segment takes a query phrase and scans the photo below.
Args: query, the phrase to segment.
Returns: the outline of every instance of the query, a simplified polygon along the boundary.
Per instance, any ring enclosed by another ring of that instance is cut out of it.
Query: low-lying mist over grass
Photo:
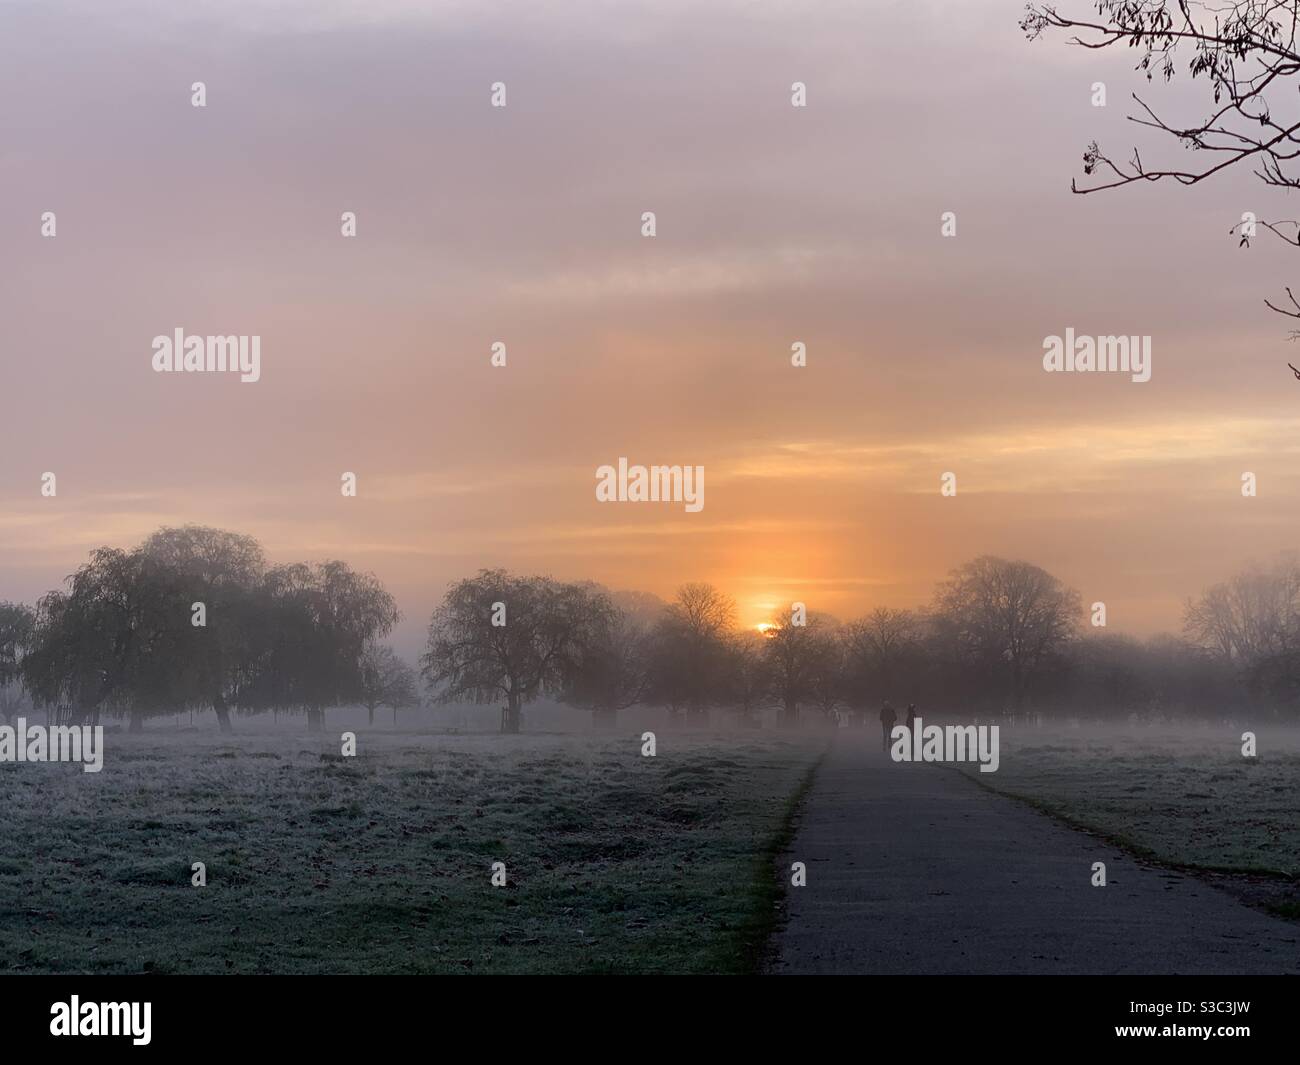
[[[640,734],[507,736],[361,733],[357,757],[343,759],[336,739],[267,730],[227,737],[210,730],[109,734],[106,770],[92,780],[70,765],[7,766],[0,779],[6,830],[0,838],[0,965],[10,972],[390,972],[736,972],[756,969],[781,890],[771,870],[798,793],[825,744],[824,738],[765,734],[660,736],[657,757],[643,757]],[[192,862],[206,863],[207,887],[191,886]],[[492,862],[506,863],[506,887],[491,886]]]

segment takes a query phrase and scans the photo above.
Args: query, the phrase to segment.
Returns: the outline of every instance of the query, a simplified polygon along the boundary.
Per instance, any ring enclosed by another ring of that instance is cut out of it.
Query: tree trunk
[[[503,733],[518,734],[521,730],[521,706],[517,696],[509,696],[508,705],[504,709],[501,729]]]
[[[798,717],[798,704],[791,700],[785,700],[781,709],[778,721],[779,727],[784,728],[792,728],[796,724]]]
[[[218,699],[213,703],[213,708],[218,720],[219,727],[221,734],[232,734],[233,732],[229,710],[223,699]]]
[[[128,733],[133,734],[142,733],[144,730],[144,716],[142,712],[137,710],[132,710],[129,717]]]
[[[309,709],[307,712],[307,723],[309,732],[323,732],[324,728],[324,711],[321,709]]]
[[[369,727],[373,728],[375,715],[375,710],[373,706],[368,706]]]

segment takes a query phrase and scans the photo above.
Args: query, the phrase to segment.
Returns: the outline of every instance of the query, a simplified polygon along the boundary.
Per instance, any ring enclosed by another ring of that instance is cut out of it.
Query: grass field
[[[1102,834],[1136,854],[1162,863],[1225,874],[1251,900],[1287,917],[1298,917],[1296,880],[1300,877],[1300,730],[1260,729],[1258,757],[1251,759],[1241,757],[1241,729],[1201,729],[1182,731],[1137,726],[1124,729],[1057,731],[1031,729],[1002,730],[1001,768],[991,775],[963,768],[979,784],[1026,800],[1071,823]]]
[[[0,766],[0,970],[11,972],[737,972],[756,968],[782,888],[771,865],[799,794],[825,741],[754,734],[738,737],[660,734],[657,757],[641,757],[639,733],[615,737],[361,734],[357,758],[340,759],[338,742],[288,733],[234,736],[190,730],[139,736],[109,734],[101,774],[66,765]],[[207,887],[191,887],[191,862],[206,863]],[[491,864],[506,863],[507,887],[491,886]]]

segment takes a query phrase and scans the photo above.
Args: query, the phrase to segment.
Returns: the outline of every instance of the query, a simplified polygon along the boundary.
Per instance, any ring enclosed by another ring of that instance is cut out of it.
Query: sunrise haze
[[[1125,121],[1134,59],[1023,40],[1019,3],[777,4],[405,4],[278,5],[244,1],[198,6],[6,3],[0,62],[0,328],[4,407],[0,472],[0,598],[35,601],[101,545],[132,546],[159,526],[201,522],[256,535],[273,561],[339,557],[382,578],[405,614],[394,641],[411,653],[447,583],[489,565],[671,595],[684,580],[708,580],[734,596],[747,626],[790,598],[845,618],[879,605],[923,606],[949,569],[983,552],[1030,560],[1108,608],[1110,627],[1139,634],[1179,628],[1185,599],[1253,559],[1266,561],[1295,542],[1298,383],[1287,322],[1263,308],[1287,283],[1288,249],[1263,241],[1240,251],[1229,231],[1246,210],[1267,211],[1269,193],[1247,171],[1192,189],[1137,187],[1084,197],[1069,192],[1088,140],[1178,155]],[[1066,331],[1152,336],[1152,380],[1043,372],[1043,339]],[[174,331],[261,336],[261,379],[152,372],[151,340]],[[617,460],[705,467],[705,506],[599,504],[595,470]],[[1172,114],[1201,115],[1182,78],[1158,91]],[[39,212],[57,212],[58,239],[41,238]],[[492,82],[508,85],[509,107],[489,107]],[[341,212],[357,213],[357,238],[340,237]],[[1110,106],[1090,106],[1095,80],[1110,86]],[[792,82],[807,83],[808,107],[790,107]],[[40,496],[43,472],[58,474],[57,498]],[[191,108],[190,85],[206,83],[207,108]],[[339,494],[344,471],[357,473],[357,498]],[[656,212],[657,236],[641,237],[642,212]],[[942,212],[956,212],[956,236],[940,236]],[[494,341],[509,349],[505,368],[489,365]],[[939,495],[943,473],[956,473],[957,496]],[[793,343],[807,345],[807,367],[791,366]],[[1256,499],[1240,493],[1246,471],[1259,479]]]

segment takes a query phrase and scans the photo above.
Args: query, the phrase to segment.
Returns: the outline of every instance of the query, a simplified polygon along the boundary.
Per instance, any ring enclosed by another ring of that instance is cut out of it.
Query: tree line
[[[312,731],[322,729],[325,708],[345,705],[398,710],[421,702],[420,680],[430,701],[497,705],[503,731],[520,731],[526,706],[544,697],[590,712],[596,725],[610,725],[629,707],[660,707],[676,722],[706,722],[720,714],[756,726],[770,710],[779,724],[865,718],[885,700],[916,703],[932,715],[1221,716],[1245,709],[1295,717],[1300,704],[1300,564],[1290,558],[1241,573],[1187,602],[1183,633],[1140,640],[1092,627],[1076,592],[1031,563],[982,555],[952,571],[925,610],[879,607],[849,622],[787,603],[756,629],[737,626],[735,602],[708,583],[687,583],[669,603],[646,593],[610,591],[597,584],[487,570],[453,583],[432,616],[418,670],[381,642],[400,618],[394,599],[377,579],[340,561],[270,565],[255,539],[217,528],[162,528],[133,550],[100,548],[59,588],[30,606],[0,602],[0,712],[8,719],[27,706],[44,708],[60,723],[94,723],[107,713],[140,730],[148,717],[190,709],[212,710],[223,732],[232,730],[231,714],[302,713]]]
[[[49,592],[33,608],[12,604],[0,605],[0,683],[21,688],[34,706],[48,708],[54,721],[94,724],[104,714],[126,718],[135,732],[147,717],[189,709],[212,710],[223,733],[232,731],[231,712],[301,711],[313,731],[322,728],[324,708],[335,705],[383,702],[384,686],[402,683],[402,672],[375,642],[389,632],[399,617],[393,598],[373,575],[358,573],[340,561],[269,565],[260,544],[249,536],[205,527],[162,528],[134,550],[99,548],[67,579],[65,588]]]

